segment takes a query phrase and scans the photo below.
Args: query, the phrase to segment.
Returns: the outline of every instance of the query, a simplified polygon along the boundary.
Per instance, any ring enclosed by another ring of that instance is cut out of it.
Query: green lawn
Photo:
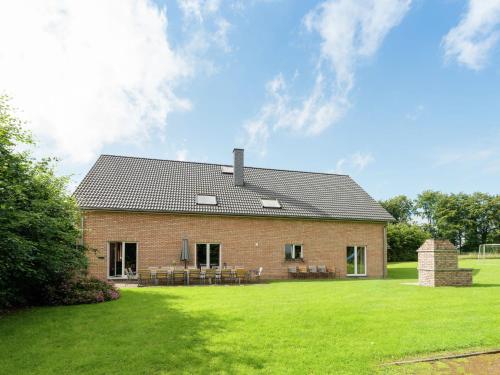
[[[474,288],[427,288],[401,284],[416,279],[415,263],[400,263],[390,265],[390,280],[370,280],[285,282],[239,287],[161,287],[123,290],[121,300],[103,304],[33,309],[0,318],[0,374],[126,374],[209,373],[348,373],[399,372],[398,368],[379,368],[379,363],[438,352],[500,347],[500,260],[461,260],[461,266],[475,268]]]

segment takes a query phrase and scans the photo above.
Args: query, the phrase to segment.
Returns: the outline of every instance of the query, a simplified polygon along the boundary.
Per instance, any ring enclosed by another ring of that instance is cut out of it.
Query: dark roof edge
[[[216,216],[257,218],[286,219],[314,220],[323,221],[337,221],[354,222],[387,223],[397,221],[394,219],[376,219],[354,218],[338,218],[319,216],[300,216],[278,215],[264,215],[246,214],[224,213],[214,213],[204,212],[184,211],[162,210],[133,209],[102,207],[80,207],[80,210],[85,211],[102,211],[119,212],[142,213],[173,214],[179,214],[199,216]]]
[[[186,161],[169,159],[165,159],[145,157],[131,156],[121,155],[105,154],[101,154],[96,161],[97,162],[101,157],[105,156],[125,158],[150,160],[174,162],[190,164],[208,165],[217,166],[234,166],[231,164],[210,163],[206,162]],[[248,168],[255,169],[276,171],[291,172],[302,173],[315,174],[326,175],[333,176],[331,175],[350,177],[350,175],[344,174],[333,173],[321,172],[305,171],[285,169],[280,169],[260,167],[246,166],[245,164],[244,168]],[[91,168],[87,174],[93,169]]]

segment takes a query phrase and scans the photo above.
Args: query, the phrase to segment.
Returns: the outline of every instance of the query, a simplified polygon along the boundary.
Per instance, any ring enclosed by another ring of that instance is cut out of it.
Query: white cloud
[[[204,22],[204,19],[218,12],[220,7],[220,0],[178,0],[178,4],[180,9],[185,17],[189,19],[193,18],[200,22]]]
[[[220,0],[178,0],[177,3],[183,15],[184,21],[184,28],[191,37],[190,45],[194,46],[198,49],[207,49],[213,45],[225,52],[230,52],[231,48],[228,37],[229,32],[232,27],[231,23],[221,15],[222,9]]]
[[[458,25],[450,30],[447,35],[443,38],[443,45],[446,59],[456,59],[458,63],[462,64],[471,69],[475,70],[479,70],[485,66],[490,52],[497,42],[500,36],[500,0],[469,0],[467,10],[463,15]]]
[[[375,160],[373,156],[369,153],[365,154],[358,152],[352,155],[352,162],[353,166],[359,170],[361,170],[365,169],[367,165],[371,164]]]
[[[267,131],[262,131],[261,134],[269,135],[271,131],[283,129],[310,135],[318,135],[341,118],[350,107],[349,94],[354,85],[356,68],[359,61],[374,56],[388,32],[394,27],[399,24],[410,8],[411,0],[366,0],[362,1],[340,0],[328,0],[317,6],[304,17],[303,23],[308,31],[317,33],[321,39],[321,43],[315,78],[310,92],[303,98],[293,97],[281,73],[266,85],[268,100],[262,107],[255,118],[249,123],[259,123],[260,128],[266,127]]]
[[[176,151],[175,159],[181,161],[186,161],[187,159],[188,154],[188,150],[184,148]]]
[[[331,172],[342,174],[348,172],[359,172],[364,170],[367,166],[375,161],[375,159],[371,153],[361,153],[359,151],[346,157],[342,158],[337,161],[335,169]]]
[[[120,142],[139,142],[147,138],[151,131],[164,128],[169,112],[190,109],[189,101],[178,97],[174,92],[179,80],[192,75],[193,69],[184,56],[173,49],[166,36],[167,20],[166,12],[148,1],[130,0],[88,1],[4,1],[0,3],[0,89],[13,96],[15,105],[25,112],[20,115],[29,121],[29,126],[52,152],[80,163],[93,158],[105,144]]]

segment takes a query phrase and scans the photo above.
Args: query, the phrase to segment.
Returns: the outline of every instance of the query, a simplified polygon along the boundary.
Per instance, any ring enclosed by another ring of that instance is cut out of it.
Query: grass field
[[[31,309],[0,318],[0,374],[157,374],[180,373],[349,373],[358,374],[379,372],[399,373],[402,368],[378,367],[382,363],[408,357],[416,357],[438,352],[457,352],[475,349],[500,347],[500,259],[487,260],[461,260],[461,267],[474,267],[474,288],[427,288],[401,284],[416,279],[416,263],[390,264],[390,280],[371,280],[280,282],[240,287],[177,287],[139,288],[122,290],[122,299],[104,304]]]

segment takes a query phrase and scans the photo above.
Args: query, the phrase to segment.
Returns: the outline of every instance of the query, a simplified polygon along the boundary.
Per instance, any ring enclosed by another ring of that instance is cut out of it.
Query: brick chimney
[[[234,167],[233,175],[234,179],[234,185],[237,186],[243,186],[244,184],[244,149],[235,148],[233,151],[234,163],[233,167]]]

